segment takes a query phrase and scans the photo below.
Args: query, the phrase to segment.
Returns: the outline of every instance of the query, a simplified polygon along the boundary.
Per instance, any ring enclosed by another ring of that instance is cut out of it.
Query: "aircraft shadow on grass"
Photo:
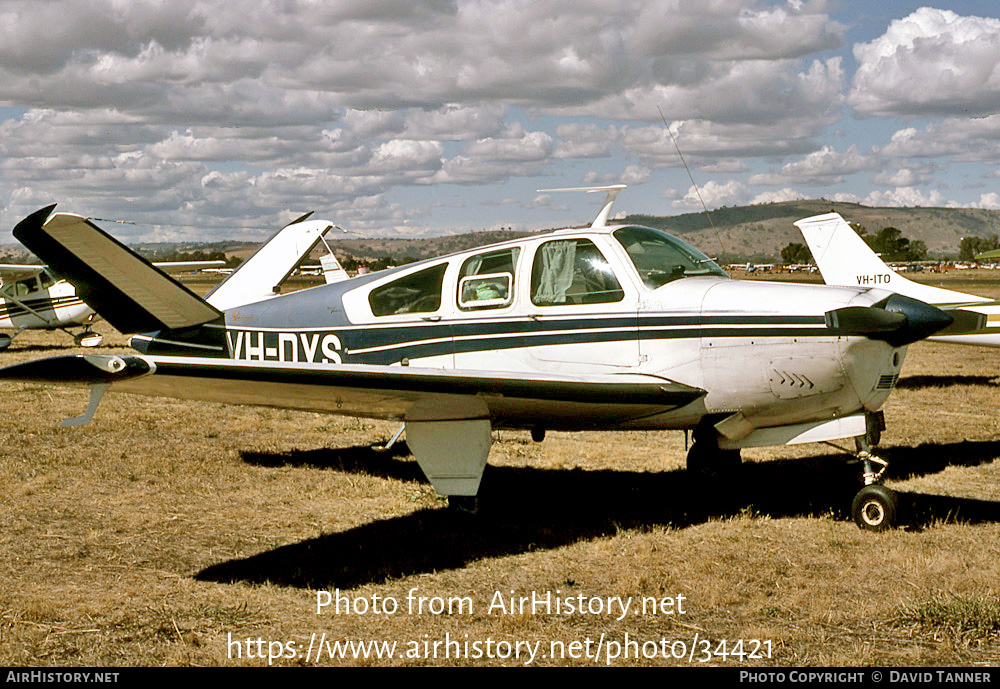
[[[610,536],[622,529],[671,525],[678,528],[700,524],[711,519],[736,515],[745,509],[774,518],[831,514],[847,520],[847,508],[858,487],[858,466],[846,464],[843,456],[824,456],[744,464],[737,482],[710,481],[679,470],[660,473],[540,469],[528,467],[487,467],[480,495],[480,513],[473,515],[429,508],[292,544],[243,559],[220,563],[200,571],[196,579],[220,582],[272,583],[303,588],[348,588],[438,570],[460,568],[481,559],[553,548],[588,539]],[[275,454],[249,453],[244,459],[259,466],[306,465],[408,481],[422,477],[416,464],[365,447]],[[965,442],[950,444],[925,444],[915,448],[887,448],[880,454],[890,461],[889,477],[900,479],[937,473],[950,466],[978,466],[1000,457],[1000,442]],[[899,491],[900,524],[918,530],[937,520],[956,520],[968,523],[1000,522],[1000,503]]]
[[[38,353],[56,350],[64,353],[67,349],[66,345],[29,344],[8,349],[7,352],[14,353]],[[88,349],[88,353],[94,353],[107,351],[110,352],[113,348],[111,347],[96,347]]]
[[[1000,377],[987,375],[917,375],[900,378],[896,385],[896,389],[909,389],[916,390],[928,388],[947,387],[961,385],[1000,387]]]

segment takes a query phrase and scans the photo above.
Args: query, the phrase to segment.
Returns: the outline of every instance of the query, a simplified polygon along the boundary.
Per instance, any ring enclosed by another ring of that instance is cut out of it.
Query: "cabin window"
[[[38,290],[38,285],[35,277],[29,278],[17,281],[14,285],[13,294],[17,297],[23,297]]]
[[[473,310],[501,308],[510,305],[513,299],[514,270],[520,250],[519,246],[504,249],[474,256],[463,263],[459,273],[458,294],[459,307],[463,310]]]
[[[399,314],[436,312],[441,306],[442,285],[447,262],[412,274],[372,290],[369,296],[369,302],[374,316],[383,316]]]
[[[609,263],[593,243],[585,239],[570,239],[546,242],[539,247],[535,254],[531,279],[531,299],[533,304],[543,306],[552,305],[605,303],[622,301],[624,293]]]
[[[726,273],[711,259],[693,247],[666,233],[655,229],[642,227],[626,227],[614,232],[615,237],[627,252],[644,284],[651,289],[655,289],[671,281],[685,277],[712,275],[722,277],[728,277]]]

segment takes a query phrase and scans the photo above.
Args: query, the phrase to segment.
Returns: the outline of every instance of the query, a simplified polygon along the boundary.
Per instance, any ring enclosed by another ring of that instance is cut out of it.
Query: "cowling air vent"
[[[880,376],[875,388],[877,390],[890,390],[895,386],[898,381],[899,374],[885,374]]]

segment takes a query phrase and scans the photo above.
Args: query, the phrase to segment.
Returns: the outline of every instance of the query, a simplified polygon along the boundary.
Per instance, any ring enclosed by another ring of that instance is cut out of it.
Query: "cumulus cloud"
[[[931,190],[927,193],[912,187],[899,187],[888,191],[872,191],[861,203],[870,206],[911,207],[955,207],[959,204],[949,201],[939,190]]]
[[[586,185],[624,184],[629,185],[635,185],[640,184],[648,180],[651,174],[650,169],[643,166],[635,165],[629,165],[621,173],[609,173],[601,174],[592,171],[586,174],[581,181]]]
[[[972,207],[995,210],[1000,210],[1000,194],[993,192],[989,192],[981,195],[979,201],[976,203],[971,204]]]
[[[860,204],[862,201],[861,197],[849,192],[838,192],[825,197],[834,202],[851,203],[856,203]]]
[[[879,168],[880,162],[877,157],[859,153],[853,144],[845,153],[840,153],[830,146],[826,145],[819,150],[811,152],[801,160],[787,164],[781,168],[779,172],[753,175],[748,182],[752,185],[795,183],[818,186],[840,183],[845,176],[864,170],[874,170]]]
[[[746,172],[750,169],[746,162],[738,159],[724,159],[713,163],[701,166],[702,171],[710,173],[741,173]]]
[[[699,188],[691,186],[683,197],[672,202],[673,207],[679,209],[693,209],[698,210],[702,209],[702,200],[709,209],[725,206],[739,205],[747,202],[748,192],[746,185],[735,180],[722,183],[711,180]]]
[[[996,112],[1000,104],[1000,19],[958,15],[951,11],[923,7],[902,19],[893,21],[883,35],[870,42],[854,45],[854,54],[859,64],[848,99],[849,104],[859,112],[874,115],[953,115],[958,114],[987,115]]]
[[[1000,114],[977,118],[948,118],[929,124],[922,129],[908,127],[895,131],[887,145],[877,149],[878,153],[885,156],[905,158],[924,158],[945,157],[962,162],[985,162],[994,163],[1000,161]]]
[[[669,126],[673,139],[663,126],[627,126],[622,128],[619,138],[620,144],[624,151],[647,165],[659,167],[682,167],[678,147],[689,165],[703,167],[722,161],[800,154],[804,155],[815,149],[815,138],[822,129],[822,124],[809,118],[777,124],[745,123],[739,124],[725,124],[703,120],[672,121]]]
[[[775,191],[764,192],[754,197],[750,202],[752,204],[763,204],[805,199],[809,197],[800,192],[790,188],[785,188]]]
[[[44,202],[55,200],[83,212],[215,227],[226,221],[276,225],[298,210],[327,209],[363,227],[408,227],[424,219],[430,207],[405,210],[398,205],[399,189],[416,185],[489,185],[529,176],[581,177],[598,182],[650,183],[661,169],[681,166],[677,150],[659,120],[659,105],[689,165],[718,177],[703,187],[706,202],[714,206],[793,197],[801,186],[833,184],[857,172],[875,172],[877,159],[906,158],[875,182],[899,192],[929,185],[932,168],[919,158],[946,156],[984,161],[1000,158],[1000,126],[995,119],[914,125],[873,150],[820,148],[818,142],[844,116],[845,104],[870,115],[961,111],[989,115],[996,104],[997,21],[922,9],[890,25],[878,39],[855,48],[859,71],[849,76],[839,54],[845,32],[823,0],[624,0],[612,12],[599,0],[429,0],[401,3],[390,0],[212,0],[87,0],[6,0],[0,8],[0,107],[8,107],[0,124],[0,202],[6,227]],[[690,190],[669,200],[679,209],[701,208]]]
[[[886,171],[873,176],[872,181],[876,184],[887,186],[902,187],[911,187],[917,185],[923,185],[931,182],[931,171],[929,167],[924,169],[907,168],[903,168],[893,171]]]

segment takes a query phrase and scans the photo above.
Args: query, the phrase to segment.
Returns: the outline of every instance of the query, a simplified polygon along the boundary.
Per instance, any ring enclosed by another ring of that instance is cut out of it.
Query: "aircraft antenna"
[[[102,218],[91,216],[84,219],[88,221],[92,220],[96,221],[116,223],[118,224],[137,225],[138,223],[133,221],[110,219]]]
[[[715,234],[720,245],[720,255],[725,253],[724,246],[719,232],[713,221],[710,213],[703,199],[698,186],[686,162],[674,136],[664,116],[661,108],[657,104],[657,109],[682,163],[687,173],[698,198],[703,208],[705,214]]]
[[[327,231],[331,229],[335,229],[345,234],[350,234],[351,232],[344,229],[337,225],[329,225],[320,235],[320,239],[327,250],[328,254],[334,255],[334,251],[327,242],[325,236]]]

